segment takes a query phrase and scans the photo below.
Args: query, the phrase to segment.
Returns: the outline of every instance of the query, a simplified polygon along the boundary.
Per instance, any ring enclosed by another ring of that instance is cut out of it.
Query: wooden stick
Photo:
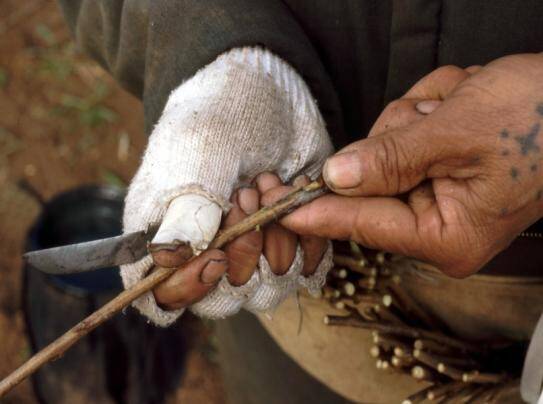
[[[434,401],[443,397],[448,396],[464,388],[467,385],[463,382],[459,381],[453,381],[448,383],[433,387],[427,392],[427,400]]]
[[[382,321],[386,323],[399,325],[400,326],[404,326],[406,325],[404,321],[398,316],[391,311],[387,309],[384,305],[376,304],[373,308],[375,312]]]
[[[436,374],[430,369],[420,365],[417,365],[411,368],[411,375],[414,379],[419,380],[423,380],[431,382],[434,382],[436,378]]]
[[[444,345],[434,341],[425,339],[416,339],[413,345],[414,349],[418,349],[434,353],[446,355],[457,355],[458,353],[456,349],[449,347],[451,346]]]
[[[427,392],[434,388],[434,384],[430,386],[425,388],[413,394],[404,400],[403,399],[402,404],[417,404],[423,402],[427,397]]]
[[[21,366],[0,382],[0,398],[45,364],[60,357],[63,353],[84,336],[125,308],[133,301],[156,286],[177,271],[178,267],[170,268],[157,267],[152,273],[140,281],[131,288],[121,293],[111,301],[79,323],[28,360]],[[263,208],[235,225],[220,232],[207,248],[211,249],[220,248],[230,241],[247,232],[271,222],[291,212],[298,207],[308,203],[328,192],[322,181],[315,181],[305,186],[298,188],[271,206]]]
[[[467,383],[492,384],[496,384],[505,382],[509,377],[505,374],[481,373],[477,371],[473,371],[471,372],[467,372],[462,375],[462,380]]]
[[[405,356],[399,357],[394,355],[391,359],[391,364],[396,368],[401,368],[412,367],[414,363],[414,358],[410,356]]]
[[[445,344],[463,351],[470,352],[480,352],[480,348],[466,341],[462,341],[457,339],[440,333],[434,332],[419,328],[407,326],[401,326],[368,321],[352,316],[339,316],[327,315],[324,320],[325,324],[333,326],[348,326],[379,331],[383,333],[388,334],[416,339],[424,338]]]
[[[453,366],[466,369],[481,369],[481,364],[470,357],[468,357],[465,355],[459,355],[456,357],[444,355],[437,354],[431,351],[420,350],[426,352],[432,356],[441,363],[447,366]]]
[[[370,352],[370,356],[374,358],[380,358],[381,352],[381,351],[380,347],[376,345],[372,345],[369,352]]]
[[[341,267],[345,267],[349,269],[354,272],[364,275],[369,276],[376,276],[378,271],[374,268],[370,268],[366,265],[368,265],[367,260],[363,258],[357,259],[347,256],[336,254],[333,259],[334,260],[334,264]]]
[[[432,368],[440,373],[445,375],[454,380],[458,381],[462,381],[463,371],[457,369],[446,365],[442,363],[431,355],[421,350],[414,350],[413,355],[417,360],[429,367]]]

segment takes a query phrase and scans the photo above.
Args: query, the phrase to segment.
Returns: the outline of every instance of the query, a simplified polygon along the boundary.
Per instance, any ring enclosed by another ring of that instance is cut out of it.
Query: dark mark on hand
[[[534,163],[534,165],[533,163],[530,167],[530,171],[532,172],[536,172],[538,169],[538,165]]]
[[[503,139],[509,138],[509,132],[505,129],[503,129],[500,134],[500,137]]]
[[[529,132],[525,135],[517,136],[515,139],[520,146],[520,150],[522,155],[526,156],[530,151],[536,152],[540,152],[540,148],[535,142],[535,141],[540,131],[540,123],[536,123]]]
[[[501,154],[503,156],[508,156],[510,155],[510,151],[508,149],[504,149]]]
[[[543,103],[539,103],[541,104],[538,104],[536,108],[536,112],[540,115],[543,116]]]
[[[510,174],[512,178],[516,180],[519,176],[520,175],[519,171],[516,167],[512,167],[510,171]]]

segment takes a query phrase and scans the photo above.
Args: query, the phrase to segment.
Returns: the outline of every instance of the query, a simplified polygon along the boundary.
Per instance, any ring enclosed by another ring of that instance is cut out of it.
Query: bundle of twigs
[[[323,291],[323,295],[334,308],[345,311],[345,315],[329,315],[324,318],[325,324],[332,326],[343,326],[367,329],[372,332],[373,344],[368,355],[375,360],[377,369],[407,374],[417,380],[426,382],[425,387],[404,400],[404,404],[420,403],[426,401],[443,403],[450,402],[491,403],[512,389],[518,388],[518,366],[511,366],[509,352],[519,347],[518,341],[502,341],[471,342],[455,336],[442,322],[423,309],[402,287],[401,272],[397,269],[409,264],[409,260],[379,252],[364,251],[355,244],[351,243],[351,252],[344,255],[335,254],[335,266]],[[507,358],[500,362],[499,358]]]

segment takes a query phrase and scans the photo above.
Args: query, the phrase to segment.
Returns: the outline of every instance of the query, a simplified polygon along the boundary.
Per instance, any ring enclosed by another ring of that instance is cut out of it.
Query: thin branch
[[[442,343],[466,352],[481,352],[481,348],[464,341],[438,333],[419,328],[407,326],[402,326],[366,321],[360,318],[352,316],[335,316],[329,315],[325,317],[325,323],[329,325],[348,326],[378,331],[387,334],[406,337],[416,339],[422,338],[431,340]]]
[[[154,271],[131,288],[121,293],[111,301],[79,323],[49,345],[33,356],[17,369],[0,382],[0,398],[45,364],[60,357],[68,349],[84,336],[129,305],[136,299],[152,289],[177,271],[178,267],[170,268],[157,267]],[[230,241],[245,233],[282,217],[297,208],[312,201],[328,191],[321,181],[315,181],[305,186],[298,188],[271,206],[262,209],[233,226],[219,233],[211,243],[208,249],[220,248]]]

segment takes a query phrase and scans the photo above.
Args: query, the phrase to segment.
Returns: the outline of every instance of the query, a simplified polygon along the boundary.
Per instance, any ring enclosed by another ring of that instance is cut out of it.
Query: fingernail
[[[213,284],[217,282],[223,275],[226,271],[228,266],[227,264],[227,260],[224,259],[220,260],[211,259],[206,265],[203,270],[201,274],[201,281],[206,284]]]
[[[249,215],[255,213],[258,209],[259,200],[257,191],[252,188],[241,188],[238,193],[238,204],[245,214]]]
[[[308,177],[305,175],[300,175],[294,179],[293,184],[295,187],[299,187],[307,185],[310,182]]]
[[[442,101],[438,100],[425,100],[416,104],[416,108],[419,113],[427,115],[435,111]]]
[[[356,152],[352,151],[338,154],[328,159],[325,164],[323,172],[324,179],[329,186],[336,189],[341,188],[350,188],[358,186],[361,183],[362,177],[360,160]]]
[[[152,255],[154,263],[159,266],[169,268],[178,267],[185,263],[193,256],[193,250],[189,243],[181,242],[177,242],[156,244],[158,243],[152,243],[148,245],[148,250]]]

